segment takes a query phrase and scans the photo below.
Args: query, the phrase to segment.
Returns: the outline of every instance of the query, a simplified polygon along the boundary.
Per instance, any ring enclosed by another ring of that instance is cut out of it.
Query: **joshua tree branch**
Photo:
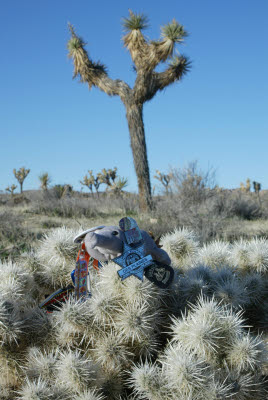
[[[180,81],[185,74],[189,71],[191,63],[185,56],[176,56],[169,65],[165,71],[159,73],[153,72],[153,81],[151,91],[151,97],[147,100],[149,100],[155,95],[158,90],[163,90],[163,89],[176,81]]]
[[[87,82],[89,87],[96,86],[107,94],[111,96],[117,95],[121,97],[122,101],[127,97],[131,89],[124,81],[118,79],[116,80],[111,79],[108,75],[105,66],[99,63],[93,62],[89,57],[87,52],[84,48],[85,42],[84,44],[83,40],[76,35],[72,27],[70,25],[70,29],[72,36],[68,43],[69,57],[73,59],[74,65],[74,77],[79,75],[82,82]]]
[[[129,18],[123,18],[122,22],[124,29],[127,33],[123,37],[124,46],[129,50],[132,59],[135,65],[137,71],[146,69],[146,66],[148,63],[147,57],[149,48],[148,44],[142,32],[148,25],[148,21],[147,17],[142,14],[135,14],[129,9]]]

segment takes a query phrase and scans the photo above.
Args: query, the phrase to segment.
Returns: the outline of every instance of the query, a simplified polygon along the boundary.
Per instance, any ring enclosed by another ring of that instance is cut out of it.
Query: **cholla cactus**
[[[246,271],[249,270],[250,266],[249,256],[248,241],[246,241],[242,239],[239,240],[241,241],[236,241],[232,246],[230,249],[230,261],[232,265],[242,271]]]
[[[62,385],[67,388],[71,391],[79,393],[81,390],[85,390],[89,386],[93,386],[95,377],[96,379],[96,365],[89,359],[78,350],[73,351],[69,349],[70,350],[65,351],[60,354],[59,359],[56,366],[57,370],[57,381]]]
[[[230,254],[230,259],[233,265],[238,268],[242,272],[255,272],[263,274],[268,274],[268,241],[263,238],[255,238],[249,241],[240,240],[234,243],[231,249]]]
[[[130,384],[132,385],[134,392],[138,398],[144,398],[146,395],[146,398],[154,400],[166,400],[171,399],[172,392],[168,387],[168,382],[165,378],[159,366],[147,362],[143,363],[145,364],[137,365],[133,368],[130,380]]]
[[[227,364],[233,369],[237,369],[239,372],[243,371],[250,371],[255,372],[262,368],[265,363],[268,365],[268,356],[266,348],[264,343],[260,336],[253,337],[252,335],[248,334],[243,334],[238,336],[231,345],[227,352],[226,359]]]
[[[251,271],[252,271],[263,274],[268,274],[268,241],[265,239],[258,239],[256,238],[249,242],[249,250],[248,248],[249,256],[249,263]]]
[[[25,297],[30,295],[34,293],[36,289],[32,275],[24,268],[19,263],[10,261],[0,261],[0,291],[5,297],[7,299],[15,301],[19,299],[25,300]]]
[[[123,343],[122,338],[114,331],[112,330],[108,333],[104,333],[100,334],[96,340],[94,348],[92,352],[92,356],[107,372],[112,371],[119,371],[130,366],[130,362],[132,361],[132,353],[128,350],[126,345]]]
[[[243,283],[237,277],[230,268],[225,267],[219,270],[214,274],[213,281],[213,293],[216,299],[220,300],[226,304],[231,304],[233,307],[238,309],[244,306],[244,304],[248,302],[248,294],[245,290]]]
[[[45,381],[50,381],[56,378],[56,367],[58,359],[58,348],[54,351],[49,352],[43,351],[36,347],[29,348],[27,359],[27,363],[25,368],[25,372],[28,378],[32,380],[35,379],[41,379]]]
[[[208,364],[201,358],[197,358],[193,352],[187,352],[183,346],[178,343],[175,345],[169,345],[161,358],[162,370],[170,387],[171,392],[173,392],[173,396],[185,398],[195,395],[206,386],[212,377]]]
[[[73,230],[62,227],[50,231],[49,233],[45,234],[43,239],[41,239],[39,248],[37,254],[38,259],[43,268],[42,274],[44,283],[49,286],[56,288],[68,285],[71,281],[70,278],[70,274],[74,267],[75,257],[77,254],[77,245],[72,241],[77,232]]]
[[[172,342],[168,344],[155,364],[146,362],[133,368],[130,381],[139,398],[158,399],[179,399],[183,400],[194,399],[202,400],[206,398],[211,399],[222,399],[229,398],[241,400],[250,399],[265,399],[266,393],[260,372],[267,361],[267,355],[264,343],[260,337],[255,338],[250,334],[245,334],[243,320],[240,314],[235,314],[228,308],[219,304],[214,299],[208,300],[200,298],[198,304],[192,307],[188,314],[181,319],[174,318],[171,326],[172,332]]]
[[[188,302],[195,303],[198,298],[202,294],[208,296],[212,293],[212,287],[213,275],[209,268],[201,265],[193,268],[186,271],[185,274],[180,277],[178,284],[178,292],[177,296],[181,298],[184,303]]]
[[[230,250],[230,246],[228,243],[220,241],[215,241],[203,246],[200,250],[198,256],[199,260],[202,264],[207,266],[213,269],[220,268],[224,266],[229,265]]]
[[[226,400],[266,400],[266,394],[262,376],[267,374],[267,336],[258,334],[267,331],[268,314],[266,260],[266,241],[254,239],[243,243],[243,251],[247,251],[248,261],[243,268],[234,264],[234,246],[223,246],[225,250],[221,252],[217,250],[214,258],[210,248],[210,265],[202,265],[197,253],[198,245],[196,240],[190,245],[192,235],[186,236],[186,230],[179,231],[179,236],[186,245],[177,255],[184,262],[188,256],[185,271],[180,273],[172,286],[167,290],[161,290],[146,279],[142,282],[133,276],[123,281],[118,276],[118,267],[113,261],[103,265],[99,272],[90,269],[92,296],[84,301],[77,301],[72,296],[52,314],[46,314],[37,306],[45,290],[67,283],[75,263],[77,248],[72,242],[76,232],[65,228],[49,232],[40,242],[38,249],[22,255],[17,262],[5,261],[0,266],[0,398],[30,400],[40,399],[77,400],[147,399],[158,400]],[[176,231],[165,240],[167,248],[169,238],[176,248],[173,241]],[[195,249],[190,257],[185,251],[187,246]]]
[[[180,229],[176,229],[172,232],[167,234],[162,237],[160,242],[164,250],[170,255],[172,262],[172,266],[180,268],[185,268],[191,266],[195,264],[197,260],[198,248],[199,244],[194,233],[185,228]]]
[[[104,400],[104,396],[103,396],[100,394],[94,389],[92,390],[88,389],[77,395],[72,398],[75,400]]]
[[[22,387],[18,392],[20,400],[36,400],[34,399],[43,400],[69,400],[73,398],[70,392],[64,386],[56,385],[52,386],[49,381],[46,381],[39,378],[39,379],[35,381],[31,381],[26,378],[25,383]]]
[[[23,331],[23,323],[19,317],[19,312],[15,307],[13,303],[9,303],[2,298],[0,301],[0,345],[7,344],[17,344],[18,340],[21,335]]]
[[[56,340],[59,345],[66,346],[71,346],[75,342],[83,342],[86,337],[88,342],[93,341],[94,337],[99,334],[99,329],[97,325],[93,323],[93,316],[91,311],[89,307],[89,300],[83,302],[77,301],[71,297],[60,307],[58,311],[53,314],[53,318],[52,322]]]
[[[181,319],[173,319],[172,329],[173,335],[172,341],[175,342],[181,343],[186,350],[192,351],[208,362],[217,362],[218,353],[224,352],[226,347],[240,334],[244,325],[240,313],[234,314],[227,307],[221,306],[213,299],[207,299],[200,298],[196,305],[191,306],[191,311],[188,316],[185,316]]]
[[[115,323],[119,335],[125,340],[129,340],[133,343],[136,339],[139,343],[139,341],[153,334],[153,333],[157,326],[161,321],[161,315],[156,308],[153,312],[152,308],[145,304],[132,303],[122,306],[117,315]]]

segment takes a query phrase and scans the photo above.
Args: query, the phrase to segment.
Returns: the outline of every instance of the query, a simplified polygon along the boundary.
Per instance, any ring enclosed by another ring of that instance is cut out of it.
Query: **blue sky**
[[[216,0],[194,0],[182,1],[168,0],[164,2],[116,0],[103,2],[59,0],[2,0],[0,4],[1,23],[0,30],[1,52],[0,75],[0,191],[16,181],[12,171],[23,166],[32,169],[24,184],[24,190],[39,188],[38,174],[48,171],[52,178],[52,184],[71,183],[78,191],[81,187],[79,180],[91,169],[96,173],[102,169],[117,166],[119,175],[129,178],[128,190],[137,191],[136,180],[124,107],[118,97],[109,97],[94,87],[90,92],[86,85],[72,79],[73,65],[67,57],[68,20],[74,25],[78,34],[88,43],[87,48],[92,59],[106,64],[111,77],[123,79],[131,85],[135,78],[130,57],[122,43],[121,18],[128,15],[128,9],[147,14],[151,25],[144,33],[151,39],[159,38],[160,26],[176,18],[190,34],[184,45],[177,48],[192,59],[192,69],[181,83],[175,84],[155,96],[144,108],[144,119],[152,186],[158,183],[153,178],[156,169],[165,172],[171,167],[183,167],[189,162],[197,159],[201,168],[206,169],[212,165],[217,171],[217,183],[223,187],[235,188],[248,178],[261,182],[264,189],[268,188],[267,126],[268,120],[268,54],[267,50],[268,28],[267,20],[268,10],[268,0]]]

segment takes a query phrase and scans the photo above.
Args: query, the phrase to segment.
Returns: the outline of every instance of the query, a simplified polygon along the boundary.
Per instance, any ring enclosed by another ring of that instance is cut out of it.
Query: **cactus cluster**
[[[90,268],[92,297],[81,303],[72,297],[51,314],[47,314],[37,306],[45,295],[71,283],[70,273],[74,267],[78,247],[72,242],[76,232],[63,227],[49,231],[31,252],[20,255],[16,261],[5,261],[0,264],[0,399],[43,400],[47,399],[66,400],[139,399],[224,400],[228,398],[235,400],[263,400],[267,398],[267,380],[268,364],[267,347],[268,315],[268,242],[264,239],[241,240],[232,244],[218,241],[201,246],[194,233],[185,229],[177,229],[161,238],[161,244],[171,257],[176,274],[173,284],[169,289],[159,289],[146,279],[142,282],[133,276],[121,281],[117,273],[119,267],[113,262],[108,263],[98,272]]]

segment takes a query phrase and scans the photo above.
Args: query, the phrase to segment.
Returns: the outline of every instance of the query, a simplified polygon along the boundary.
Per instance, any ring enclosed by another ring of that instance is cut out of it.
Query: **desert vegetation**
[[[105,223],[114,225],[122,215],[133,216],[138,222],[142,229],[153,232],[154,236],[158,238],[173,229],[184,227],[194,231],[202,244],[215,239],[231,241],[232,242],[240,238],[249,239],[253,237],[267,237],[268,231],[268,194],[266,190],[255,191],[236,189],[231,190],[220,188],[216,185],[215,171],[211,169],[204,171],[200,169],[197,162],[192,162],[183,168],[172,168],[167,172],[156,172],[156,182],[158,182],[158,192],[153,197],[153,209],[147,213],[140,213],[138,195],[127,191],[127,179],[119,176],[116,169],[105,169],[95,174],[90,170],[81,183],[87,183],[88,192],[74,190],[70,184],[57,184],[53,186],[42,186],[41,190],[24,191],[21,195],[13,191],[0,194],[0,215],[1,219],[0,232],[1,238],[0,253],[1,257],[13,256],[13,249],[28,249],[49,229],[64,225],[70,228],[85,228]],[[97,179],[101,189],[91,188],[87,178],[92,182]],[[45,173],[45,181],[52,179]],[[109,177],[112,173],[113,178]]]
[[[74,191],[70,185],[58,185],[20,194],[1,193],[0,218],[1,258],[0,273],[0,398],[29,400],[61,399],[66,400],[137,399],[226,400],[263,400],[267,398],[268,284],[268,220],[267,209],[268,195],[266,191],[227,190],[216,187],[214,170],[202,172],[195,161],[182,169],[172,168],[168,173],[158,173],[159,193],[153,197],[154,209],[147,213],[140,213],[138,195],[124,191],[110,190],[118,180],[106,177],[114,170],[104,170],[97,176],[106,183],[107,190],[98,193],[92,190],[86,193]],[[141,228],[150,232],[170,256],[175,273],[174,284],[167,290],[159,289],[146,279],[142,282],[133,276],[121,282],[117,274],[118,266],[111,261],[98,273],[90,268],[92,297],[81,303],[71,298],[50,315],[38,307],[46,295],[71,284],[71,272],[74,268],[78,248],[72,239],[78,232],[91,226],[117,224],[121,216],[133,216]]]

